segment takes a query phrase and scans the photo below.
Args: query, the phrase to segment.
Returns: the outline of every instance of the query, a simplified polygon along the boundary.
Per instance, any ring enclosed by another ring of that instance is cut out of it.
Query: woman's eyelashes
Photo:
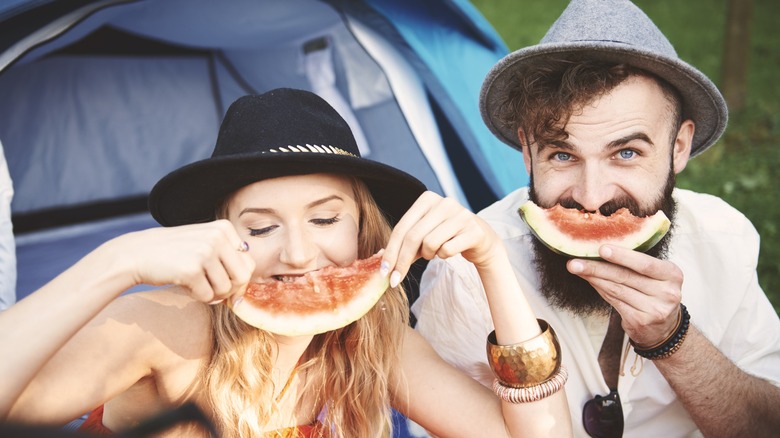
[[[277,225],[272,225],[274,226],[270,226],[261,228],[254,229],[256,228],[249,228],[248,227],[250,236],[261,236],[269,234],[271,231],[278,227]]]
[[[312,224],[321,227],[326,227],[337,223],[342,219],[337,215],[332,217],[326,218],[315,218],[308,221]],[[248,227],[250,237],[251,236],[262,236],[267,235],[279,227],[279,225],[271,225],[266,227],[256,228]]]
[[[337,215],[331,218],[319,219],[312,219],[310,222],[316,225],[323,226],[332,225],[340,221],[340,217]]]

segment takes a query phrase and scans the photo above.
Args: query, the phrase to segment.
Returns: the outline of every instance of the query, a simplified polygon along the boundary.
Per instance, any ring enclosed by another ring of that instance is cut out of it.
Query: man
[[[716,142],[725,128],[728,110],[719,91],[702,73],[679,59],[669,42],[646,15],[627,0],[573,0],[539,44],[509,54],[490,71],[483,85],[480,104],[485,123],[503,141],[521,151],[531,180],[529,187],[515,191],[479,213],[501,234],[522,285],[537,315],[555,327],[570,378],[566,386],[576,436],[776,436],[780,423],[780,321],[757,282],[758,235],[747,219],[719,198],[674,188],[675,175],[684,169],[689,158],[698,155]],[[495,378],[485,359],[485,338],[492,329],[489,312],[473,268],[461,258],[430,261],[421,281],[421,296],[413,305],[418,329],[444,358],[489,386]],[[568,259],[552,252],[535,239],[516,211],[529,198],[546,209],[556,204],[607,215],[624,206],[640,217],[663,209],[672,222],[672,231],[647,254],[611,245],[600,247],[601,260]]]

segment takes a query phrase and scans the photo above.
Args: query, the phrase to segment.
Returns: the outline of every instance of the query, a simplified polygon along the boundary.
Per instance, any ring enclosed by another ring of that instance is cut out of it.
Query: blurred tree
[[[721,77],[721,89],[731,111],[738,111],[744,108],[747,92],[748,54],[750,50],[750,35],[753,0],[728,0],[726,23],[726,29],[724,41],[724,52]]]

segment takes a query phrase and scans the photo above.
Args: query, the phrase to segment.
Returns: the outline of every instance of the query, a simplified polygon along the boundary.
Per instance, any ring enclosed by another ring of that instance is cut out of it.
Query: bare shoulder
[[[143,414],[149,414],[163,406],[172,405],[197,396],[198,388],[192,388],[211,355],[211,337],[210,314],[206,305],[196,302],[180,291],[169,289],[157,291],[133,293],[116,298],[66,342],[46,363],[16,402],[12,415],[23,421],[46,423],[62,423],[110,400],[115,408],[125,401],[125,409],[106,410],[106,424],[130,424],[113,417],[112,412],[125,412],[130,423],[142,416],[138,409],[144,408]],[[128,415],[132,405],[138,415]]]
[[[101,317],[114,320],[118,324],[132,324],[144,334],[156,340],[160,347],[182,357],[195,357],[209,354],[211,342],[211,316],[207,305],[193,299],[183,290],[174,287],[170,288],[129,294],[120,297],[105,310]]]
[[[121,425],[127,422],[131,423],[168,407],[179,404],[187,400],[202,401],[204,395],[200,377],[211,356],[212,337],[210,312],[207,305],[190,298],[187,293],[175,288],[128,294],[117,299],[107,317],[115,319],[119,323],[135,324],[129,343],[135,342],[136,355],[146,358],[149,374],[111,400],[107,407],[104,419],[106,424]]]

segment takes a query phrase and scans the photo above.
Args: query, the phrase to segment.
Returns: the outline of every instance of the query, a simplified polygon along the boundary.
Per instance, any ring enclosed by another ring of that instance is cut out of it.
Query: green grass
[[[780,3],[775,0],[754,0],[747,99],[746,108],[738,113],[731,112],[729,126],[720,141],[703,155],[692,160],[678,178],[678,186],[719,196],[744,213],[753,223],[761,235],[761,244],[758,271],[759,281],[776,310],[780,313],[780,206],[774,191],[780,188],[780,83],[778,76],[780,72],[780,33],[777,28],[780,17]],[[681,58],[694,65],[718,84],[721,66],[726,13],[726,0],[689,0],[682,2],[647,0],[634,0],[636,4],[647,13],[672,42]],[[531,2],[518,2],[514,0],[472,0],[474,4],[492,24],[511,50],[537,43],[568,4],[568,0],[550,0]]]

